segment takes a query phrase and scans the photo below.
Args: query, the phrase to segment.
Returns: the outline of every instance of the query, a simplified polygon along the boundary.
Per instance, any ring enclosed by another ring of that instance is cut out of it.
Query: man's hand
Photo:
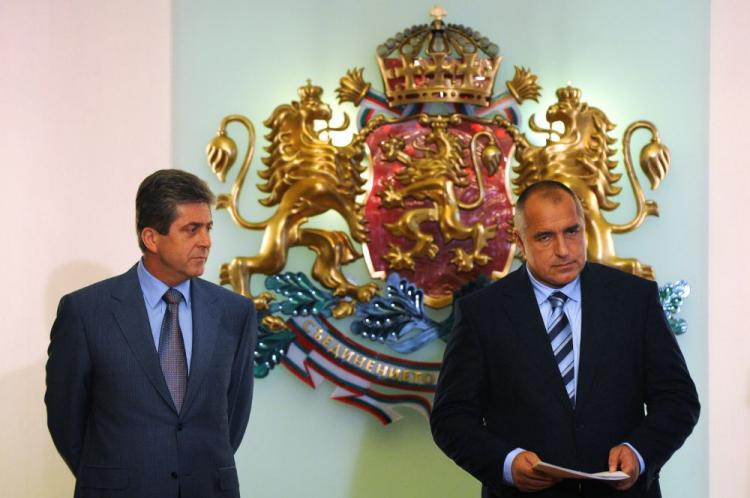
[[[629,489],[634,485],[638,478],[640,473],[640,464],[635,454],[631,448],[625,444],[621,444],[611,449],[609,453],[609,472],[620,470],[630,476],[628,479],[612,482],[610,486],[619,491],[624,491]]]
[[[548,488],[560,481],[559,478],[552,477],[542,472],[533,469],[533,465],[541,460],[536,453],[528,451],[523,451],[514,457],[511,467],[512,476],[514,485],[522,492],[537,492]]]

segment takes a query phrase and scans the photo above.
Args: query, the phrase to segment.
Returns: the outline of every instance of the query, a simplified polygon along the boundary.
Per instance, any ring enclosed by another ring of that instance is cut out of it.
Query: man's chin
[[[554,282],[558,287],[562,287],[568,284],[577,278],[580,273],[580,269],[576,266],[572,265],[573,266],[562,268],[554,274]]]
[[[193,265],[192,265],[190,269],[190,276],[191,278],[200,276],[204,273],[205,269],[205,262],[202,263]]]

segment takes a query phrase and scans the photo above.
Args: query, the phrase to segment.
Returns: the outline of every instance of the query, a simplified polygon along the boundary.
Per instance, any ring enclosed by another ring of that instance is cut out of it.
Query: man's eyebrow
[[[185,224],[182,228],[185,229],[190,229],[199,227],[204,226],[209,226],[209,227],[213,225],[213,221],[205,223],[196,221],[194,222],[189,222]]]

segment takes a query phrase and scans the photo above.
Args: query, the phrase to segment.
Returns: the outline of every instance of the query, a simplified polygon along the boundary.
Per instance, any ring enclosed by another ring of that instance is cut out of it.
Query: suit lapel
[[[607,342],[607,333],[609,323],[608,300],[611,300],[608,283],[603,280],[595,265],[587,264],[581,276],[582,316],[578,379],[576,397],[578,410],[584,407],[593,386],[593,382],[600,365]]]
[[[212,357],[217,338],[220,315],[216,296],[208,291],[205,283],[196,278],[191,281],[193,333],[193,344],[190,373],[188,381],[187,392],[182,410],[184,414],[190,406],[197,393],[206,373]]]
[[[176,410],[166,384],[160,364],[158,353],[155,348],[141,288],[137,277],[136,266],[121,277],[122,283],[112,292],[114,317],[133,353],[141,365],[151,383],[172,409]]]
[[[514,324],[519,341],[531,360],[553,388],[561,402],[567,409],[572,410],[572,406],[560,374],[541,315],[532,286],[524,266],[505,278],[513,278],[512,285],[508,285],[505,289],[507,299],[502,302],[507,303],[507,312]]]

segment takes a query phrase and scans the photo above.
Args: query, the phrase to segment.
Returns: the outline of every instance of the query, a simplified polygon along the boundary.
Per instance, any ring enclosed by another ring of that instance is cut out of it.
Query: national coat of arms
[[[671,160],[654,124],[642,120],[628,126],[622,140],[625,170],[638,206],[634,220],[622,225],[609,223],[602,212],[616,209],[620,175],[616,171],[614,127],[603,111],[584,102],[581,90],[568,86],[557,90],[557,102],[546,110],[547,127],[538,125],[532,115],[528,128],[547,135],[545,144],[537,147],[521,130],[520,104],[528,100],[538,101],[541,89],[533,72],[518,65],[504,92],[494,93],[501,60],[499,47],[474,29],[444,22],[445,10],[434,8],[432,23],[406,28],[376,48],[384,88],[381,93],[365,80],[362,68],[348,71],[337,88],[338,101],[358,107],[356,125],[347,144],[334,146],[329,133],[349,130],[352,121],[345,114],[342,125],[332,127],[333,111],[323,99],[323,89],[309,81],[298,89],[298,99],[278,106],[262,124],[268,129],[258,188],[264,195],[258,202],[276,210],[264,221],[250,221],[240,213],[239,202],[255,151],[255,127],[242,115],[227,115],[207,148],[208,164],[223,183],[237,158],[237,146],[227,130],[232,123],[243,127],[249,141],[231,192],[218,195],[217,209],[226,209],[237,226],[260,233],[261,242],[255,253],[238,256],[220,267],[220,282],[253,299],[262,319],[255,363],[255,377],[265,377],[279,363],[314,388],[328,382],[334,384],[333,398],[368,411],[386,424],[400,417],[399,407],[410,407],[428,414],[440,367],[439,358],[424,358],[427,345],[447,339],[453,316],[436,317],[458,297],[507,274],[517,253],[512,236],[513,195],[540,179],[555,179],[568,185],[581,199],[585,209],[589,258],[653,280],[654,269],[636,259],[616,256],[612,235],[637,229],[647,216],[659,214],[655,201],[646,200],[632,164],[630,139],[636,130],[647,129],[651,140],[640,152],[640,166],[654,189],[666,177]],[[674,317],[690,288],[682,281],[662,287],[662,300],[675,333],[685,332],[685,321]],[[284,272],[291,246],[305,246],[314,260],[309,274]],[[348,231],[309,227],[308,220],[327,212],[337,212]],[[355,283],[342,268],[357,263],[366,265],[372,280]],[[264,290],[253,293],[253,277],[263,278]]]

